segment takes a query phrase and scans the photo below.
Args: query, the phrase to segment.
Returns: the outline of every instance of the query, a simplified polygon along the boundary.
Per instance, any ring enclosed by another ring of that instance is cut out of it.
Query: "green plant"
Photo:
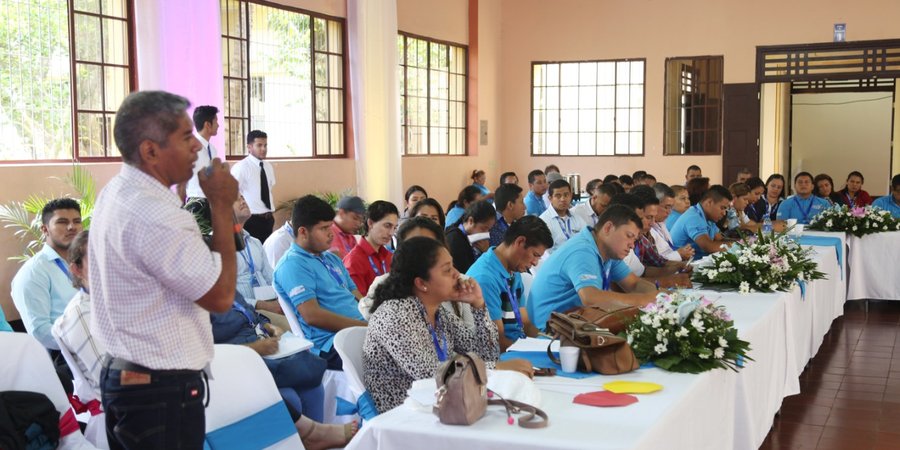
[[[7,259],[22,262],[27,260],[40,250],[43,239],[40,214],[47,202],[56,197],[48,197],[32,194],[24,201],[13,201],[4,205],[0,205],[0,221],[5,229],[14,229],[14,235],[25,243],[25,247],[20,255],[10,257]],[[81,207],[82,222],[85,230],[89,228],[96,197],[96,184],[90,173],[82,166],[75,164],[70,174],[63,178],[51,177],[67,183],[77,194],[77,200]]]
[[[326,201],[331,207],[336,209],[336,206],[339,200],[343,197],[353,195],[352,189],[348,188],[341,192],[321,191],[312,194]],[[290,215],[295,203],[300,198],[294,198],[280,203],[277,207],[275,212],[278,213],[285,212]]]

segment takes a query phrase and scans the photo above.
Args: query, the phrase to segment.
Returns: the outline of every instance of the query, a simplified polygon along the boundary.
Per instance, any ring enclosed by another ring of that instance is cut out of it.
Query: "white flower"
[[[633,343],[633,335],[629,334],[627,336],[627,343],[630,345],[634,344]]]
[[[740,292],[741,294],[745,294],[749,293],[750,289],[750,284],[746,281],[744,281],[740,283]]]
[[[825,225],[827,226],[825,227],[829,227],[829,228],[833,226],[833,224],[831,220],[828,220]]]
[[[723,348],[719,347],[714,350],[714,357],[717,359],[722,359],[724,356],[725,352]]]
[[[718,275],[718,271],[714,270],[709,270],[707,273],[707,275],[710,280],[714,280]]]
[[[679,330],[674,333],[675,336],[680,338],[681,337],[687,336],[689,333],[689,331],[684,327],[680,327]]]
[[[804,281],[805,279],[805,275],[803,271],[799,272],[798,277],[799,280]]]
[[[888,229],[887,225],[886,224],[883,228],[884,231],[887,231]]]
[[[769,289],[774,291],[777,290],[778,286],[777,284],[773,283],[771,285],[770,283]]]
[[[852,228],[852,231],[857,231],[858,228],[855,224]]]
[[[704,353],[700,353],[699,355],[698,353],[699,358],[704,359],[708,359],[709,357],[709,355]]]
[[[727,348],[728,346],[728,342],[725,338],[720,336],[718,339],[718,344],[719,342],[720,347]]]
[[[696,318],[691,321],[691,325],[699,332],[701,332],[701,333],[705,331],[705,327],[703,321],[698,318]]]
[[[648,314],[645,314],[641,316],[641,322],[645,325],[650,325],[652,321],[652,320]]]
[[[661,354],[667,351],[667,348],[665,344],[659,343],[654,347],[654,351],[658,354]]]

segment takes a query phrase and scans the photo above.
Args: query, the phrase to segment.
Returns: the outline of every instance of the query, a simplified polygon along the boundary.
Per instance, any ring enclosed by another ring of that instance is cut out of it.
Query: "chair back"
[[[305,337],[297,317],[298,313],[291,303],[285,300],[280,295],[278,296],[278,301],[294,335],[298,337]]]
[[[343,361],[343,370],[347,376],[348,380],[352,387],[362,392],[366,390],[364,382],[364,361],[363,346],[365,339],[367,327],[354,327],[346,328],[338,332],[335,336],[333,345]]]

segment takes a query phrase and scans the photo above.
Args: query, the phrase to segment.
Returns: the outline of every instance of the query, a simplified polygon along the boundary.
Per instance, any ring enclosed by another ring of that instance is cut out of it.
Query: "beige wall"
[[[721,179],[721,157],[662,156],[663,100],[664,61],[666,57],[701,55],[725,55],[725,83],[753,82],[755,72],[755,46],[763,45],[830,41],[833,23],[846,21],[850,40],[897,38],[896,17],[900,17],[900,2],[885,0],[850,3],[835,0],[782,2],[773,0],[750,2],[721,2],[709,0],[686,0],[674,2],[638,2],[622,0],[503,0],[501,72],[501,102],[502,164],[521,173],[554,162],[565,172],[580,172],[583,180],[609,173],[629,173],[640,168],[653,173],[662,182],[682,181],[687,165],[698,164],[715,183]],[[530,157],[529,107],[530,67],[531,61],[605,59],[614,58],[646,58],[645,157]]]

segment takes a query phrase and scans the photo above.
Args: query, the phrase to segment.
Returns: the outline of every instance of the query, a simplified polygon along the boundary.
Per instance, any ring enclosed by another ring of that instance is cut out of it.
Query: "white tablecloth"
[[[508,425],[502,407],[491,407],[485,417],[470,427],[441,425],[433,414],[405,404],[377,417],[362,428],[347,449],[426,448],[430,450],[449,449],[471,450],[505,448],[528,449],[573,448],[700,449],[757,448],[765,438],[784,397],[799,393],[799,376],[808,360],[814,355],[833,319],[842,313],[844,294],[833,289],[841,280],[834,247],[816,247],[814,256],[829,279],[808,283],[806,299],[802,299],[798,288],[788,293],[742,295],[731,292],[707,292],[708,297],[726,306],[742,338],[751,342],[752,359],[742,371],[716,370],[696,375],[670,373],[657,368],[644,369],[618,376],[598,376],[577,380],[560,377],[536,379],[543,396],[542,408],[550,417],[550,425],[545,429],[530,430]],[[579,393],[602,390],[602,384],[617,379],[654,382],[665,386],[661,392],[638,396],[640,402],[623,408],[598,408],[572,404],[572,398]]]
[[[885,232],[868,235],[861,238],[850,236],[848,240],[850,249],[849,261],[850,269],[848,280],[848,300],[866,299],[900,300],[900,268],[898,268],[898,259],[900,259],[900,232]]]

